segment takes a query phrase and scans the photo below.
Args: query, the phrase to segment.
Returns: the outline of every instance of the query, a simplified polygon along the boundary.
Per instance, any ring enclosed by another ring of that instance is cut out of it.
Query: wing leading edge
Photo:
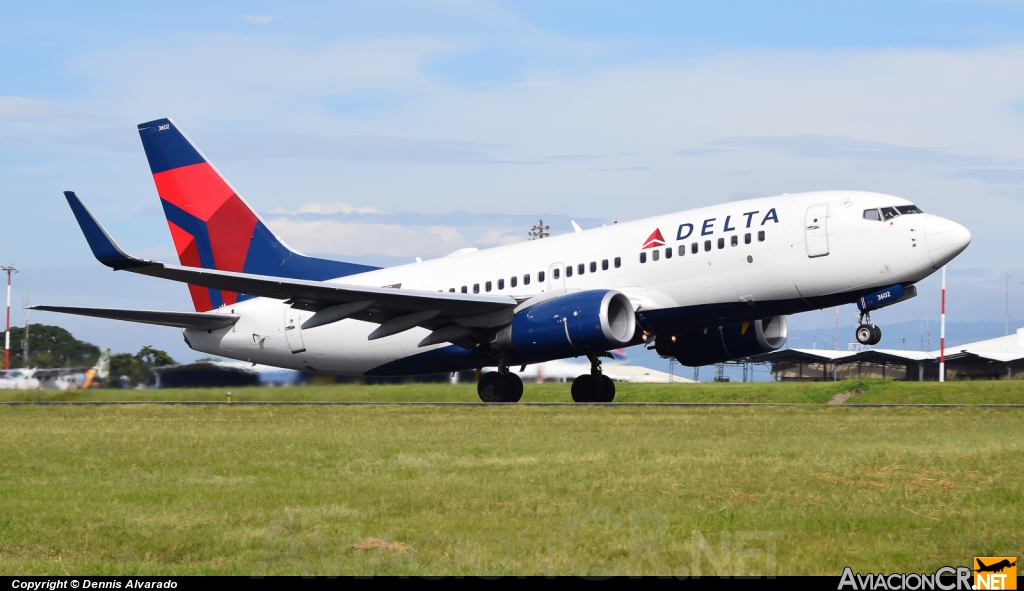
[[[181,328],[190,328],[200,330],[216,330],[234,325],[241,316],[233,314],[216,314],[206,313],[98,308],[37,305],[26,309],[62,313],[100,318],[111,319]]]
[[[64,194],[96,259],[107,267],[189,284],[282,300],[294,307],[317,312],[307,323],[318,326],[346,318],[352,318],[378,323],[382,325],[370,338],[379,338],[417,326],[438,330],[454,325],[470,329],[491,328],[509,323],[519,302],[511,296],[487,296],[442,292],[432,292],[329,283],[173,265],[139,259],[125,253],[114,241],[74,192],[68,191]]]

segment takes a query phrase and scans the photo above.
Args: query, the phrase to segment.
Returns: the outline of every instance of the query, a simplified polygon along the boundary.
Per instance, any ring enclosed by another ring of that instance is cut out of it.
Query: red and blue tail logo
[[[184,266],[311,280],[326,280],[376,269],[366,266],[304,256],[289,249],[270,229],[235,191],[170,119],[161,119],[138,125],[139,131],[180,262]],[[247,299],[248,295],[188,285],[197,311],[205,311]]]

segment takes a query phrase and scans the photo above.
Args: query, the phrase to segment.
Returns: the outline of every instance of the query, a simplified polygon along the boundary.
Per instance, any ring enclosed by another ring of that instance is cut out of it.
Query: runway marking
[[[152,405],[213,406],[451,406],[474,407],[555,407],[559,406],[582,407],[797,407],[824,408],[931,408],[935,409],[952,408],[1024,408],[1024,404],[973,404],[963,403],[941,404],[914,404],[886,403],[832,405],[815,403],[691,402],[622,402],[600,403],[552,402],[511,402],[507,403],[420,401],[405,402],[365,401],[234,401],[229,403],[224,401],[3,401],[0,406],[111,406]]]

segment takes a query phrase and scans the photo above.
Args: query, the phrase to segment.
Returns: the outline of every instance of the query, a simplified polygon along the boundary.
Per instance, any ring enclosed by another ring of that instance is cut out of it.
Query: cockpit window
[[[881,208],[881,212],[884,220],[889,220],[899,216],[899,214],[894,207],[886,207],[885,208]]]
[[[869,210],[864,210],[863,217],[865,220],[881,221],[881,217],[879,211],[876,209],[867,209]]]
[[[906,206],[897,206],[896,209],[899,213],[903,215],[914,214],[919,214],[923,213],[917,206],[913,205]]]

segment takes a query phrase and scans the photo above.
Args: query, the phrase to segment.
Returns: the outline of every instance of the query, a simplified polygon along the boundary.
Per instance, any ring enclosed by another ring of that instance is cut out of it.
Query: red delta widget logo
[[[657,248],[665,245],[665,241],[659,228],[655,230],[648,238],[641,249]]]

